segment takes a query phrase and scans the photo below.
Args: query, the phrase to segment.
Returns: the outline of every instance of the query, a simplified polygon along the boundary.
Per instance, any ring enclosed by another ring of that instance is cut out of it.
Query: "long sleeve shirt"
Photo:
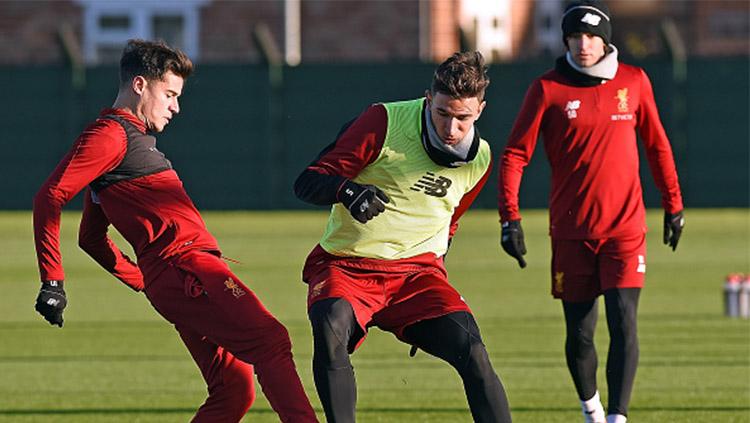
[[[183,184],[174,170],[169,170],[118,182],[103,189],[96,194],[97,204],[93,201],[91,193],[87,189],[79,235],[79,245],[109,272],[132,288],[138,290],[143,289],[145,283],[159,272],[164,261],[188,249],[219,250],[215,239],[209,234],[199,213],[183,188]],[[116,168],[123,160],[128,151],[127,135],[121,124],[104,116],[115,115],[125,119],[145,134],[146,129],[143,123],[134,116],[120,109],[104,109],[97,120],[85,129],[39,190],[34,199],[33,218],[35,242],[41,280],[61,280],[65,278],[59,244],[60,217],[63,206],[98,177]],[[120,250],[106,234],[111,223],[132,246],[137,257],[137,265]]]
[[[545,151],[552,170],[550,199],[550,234],[554,239],[594,239],[645,233],[645,211],[639,174],[639,162],[636,131],[640,134],[654,180],[662,196],[662,207],[671,214],[683,209],[683,204],[671,147],[659,118],[650,81],[642,69],[621,63],[613,80],[593,86],[576,86],[556,70],[551,70],[533,82],[528,90],[500,160],[499,185],[499,212],[502,221],[520,220],[518,194],[524,168],[531,159],[539,134],[543,137]]]

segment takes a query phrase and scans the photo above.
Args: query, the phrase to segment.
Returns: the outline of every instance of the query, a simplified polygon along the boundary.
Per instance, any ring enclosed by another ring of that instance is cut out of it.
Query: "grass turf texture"
[[[187,422],[206,396],[202,378],[171,326],[157,315],[142,294],[135,294],[102,270],[75,246],[79,213],[64,212],[62,242],[69,302],[63,330],[50,326],[32,310],[38,282],[29,212],[2,212],[0,218],[3,250],[0,266],[0,422]],[[750,222],[748,210],[687,210],[687,227],[676,254],[661,244],[661,211],[650,211],[647,285],[641,297],[640,319],[641,358],[630,413],[633,422],[750,422],[750,321],[723,317],[721,288],[725,273],[750,271]],[[494,365],[506,388],[515,422],[581,422],[577,398],[564,362],[562,306],[549,296],[549,243],[545,211],[526,211],[524,220],[529,266],[523,270],[498,247],[499,229],[494,211],[471,211],[465,216],[446,262],[453,282],[473,308]],[[299,277],[303,260],[324,229],[325,212],[213,212],[204,214],[209,229],[215,234],[225,254],[242,262],[231,266],[290,331],[299,372],[320,418],[324,419],[312,382],[310,332],[305,311],[305,288]],[[421,352],[409,359],[408,348],[391,335],[374,329],[353,359],[359,387],[358,422],[471,422],[459,378],[448,365]],[[601,303],[596,342],[600,359],[599,382],[604,401],[607,396],[604,375],[608,337]],[[259,389],[258,399],[244,421],[269,422],[278,421]]]

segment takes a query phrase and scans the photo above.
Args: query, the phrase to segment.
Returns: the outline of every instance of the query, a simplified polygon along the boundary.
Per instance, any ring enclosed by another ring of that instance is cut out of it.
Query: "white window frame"
[[[120,1],[96,0],[75,0],[84,10],[83,20],[84,24],[83,33],[83,51],[86,63],[94,65],[99,63],[98,50],[100,46],[124,46],[127,40],[132,38],[153,39],[153,30],[151,22],[154,16],[166,15],[181,16],[184,22],[183,33],[184,45],[183,50],[194,61],[199,60],[200,8],[211,0],[142,0]],[[128,16],[130,20],[130,28],[123,30],[102,29],[99,25],[100,17],[112,15]]]

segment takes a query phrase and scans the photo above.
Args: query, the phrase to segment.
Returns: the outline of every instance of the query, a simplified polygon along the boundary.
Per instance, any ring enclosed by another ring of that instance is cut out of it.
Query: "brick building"
[[[111,63],[118,58],[124,41],[130,38],[161,38],[186,50],[190,56],[203,63],[256,62],[266,57],[276,58],[286,63],[436,61],[461,48],[477,48],[494,60],[526,59],[559,53],[562,49],[559,26],[564,0],[179,0],[6,0],[0,2],[0,64],[38,64],[59,63],[68,57],[85,65]],[[639,58],[667,54],[680,42],[689,56],[748,55],[750,48],[750,2],[743,0],[639,0],[609,0],[608,4],[614,16],[614,40],[624,54]]]

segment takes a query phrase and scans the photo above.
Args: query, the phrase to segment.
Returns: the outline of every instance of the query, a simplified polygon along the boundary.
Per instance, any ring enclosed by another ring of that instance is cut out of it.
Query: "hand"
[[[384,203],[389,203],[389,199],[383,191],[372,185],[361,185],[348,180],[341,186],[337,195],[338,199],[349,211],[354,218],[361,223],[365,223],[385,210]]]
[[[507,221],[502,223],[501,244],[504,251],[511,256],[517,259],[519,265],[522,269],[526,267],[526,263],[523,257],[526,253],[523,231],[519,220],[514,220],[512,221]]]
[[[63,281],[43,281],[39,293],[36,299],[35,310],[41,314],[51,325],[63,326],[63,311],[67,304],[66,294],[63,288]]]
[[[682,211],[672,214],[665,211],[664,218],[664,222],[663,243],[669,245],[675,251],[683,229],[685,224],[684,216]]]

